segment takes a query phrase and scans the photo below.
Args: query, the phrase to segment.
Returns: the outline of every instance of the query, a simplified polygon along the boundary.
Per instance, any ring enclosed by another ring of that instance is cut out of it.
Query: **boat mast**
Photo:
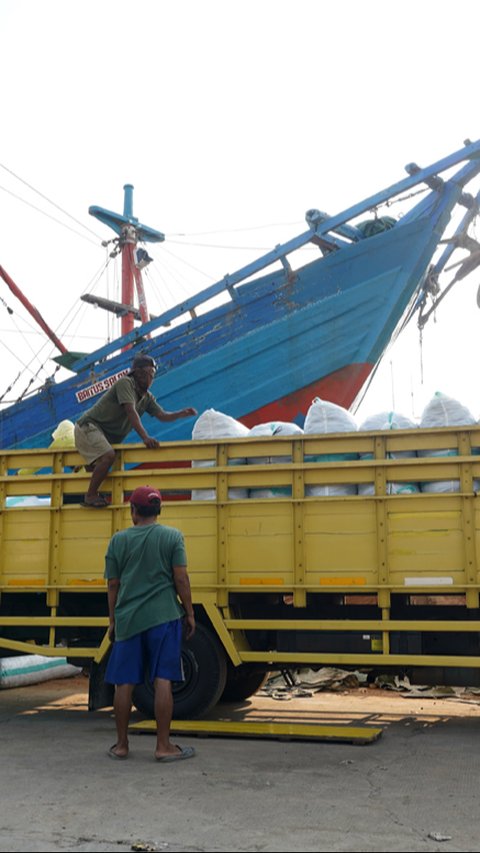
[[[135,318],[139,313],[142,324],[148,322],[150,318],[148,312],[141,272],[141,267],[151,260],[145,252],[143,260],[139,260],[137,246],[139,240],[146,242],[161,242],[165,239],[164,234],[139,223],[138,219],[133,216],[133,185],[127,183],[124,187],[124,204],[123,215],[114,213],[101,207],[93,206],[89,207],[89,213],[114,230],[119,236],[118,242],[122,256],[122,282],[121,305],[111,309],[121,314],[121,337],[133,331]],[[137,291],[138,305],[138,311],[134,305],[134,285]],[[123,349],[129,349],[128,345]],[[121,312],[117,311],[120,306]]]

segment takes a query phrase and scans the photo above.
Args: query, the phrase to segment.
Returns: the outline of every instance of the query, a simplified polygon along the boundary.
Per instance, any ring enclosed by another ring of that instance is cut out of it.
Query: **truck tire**
[[[244,700],[255,694],[264,684],[268,677],[268,672],[250,668],[247,663],[238,667],[228,666],[226,684],[220,700],[222,702],[235,702]]]
[[[172,688],[174,704],[173,715],[174,719],[196,719],[208,713],[218,702],[225,688],[227,673],[227,663],[224,649],[212,631],[198,623],[192,639],[182,644],[182,662],[185,678],[184,682],[172,682]],[[133,692],[133,703],[138,710],[150,718],[154,718],[154,693],[153,686],[147,678],[143,685],[137,685]]]

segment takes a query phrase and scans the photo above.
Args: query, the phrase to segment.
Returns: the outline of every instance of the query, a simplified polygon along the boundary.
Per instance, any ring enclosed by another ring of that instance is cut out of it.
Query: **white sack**
[[[304,434],[302,428],[294,423],[276,421],[257,425],[251,428],[249,434],[251,437],[255,437]],[[260,498],[269,498],[291,496],[291,487],[272,487],[271,489],[257,488],[253,488],[249,490],[249,497]],[[259,457],[247,458],[247,464],[276,464],[287,462],[291,462],[291,456],[271,456],[267,457]]]
[[[396,429],[411,429],[416,428],[416,424],[407,417],[399,413],[391,411],[387,411],[374,414],[365,419],[359,427],[359,431],[393,430]],[[420,489],[417,483],[395,482],[387,482],[387,494],[405,494],[419,492]],[[358,492],[362,495],[371,495],[375,494],[375,488],[374,483],[364,483],[358,485]],[[400,451],[398,452],[390,452],[387,458],[416,458],[416,451]],[[374,454],[368,453],[360,453],[360,459],[372,459]]]
[[[208,409],[199,416],[194,425],[192,435],[192,440],[211,440],[234,437],[246,437],[249,433],[249,429],[235,419],[230,416],[212,409]],[[192,489],[192,500],[216,500],[216,489]],[[248,489],[232,488],[228,492],[229,499],[243,499],[248,497]],[[216,464],[214,460],[192,461],[192,467],[212,467]],[[234,465],[246,464],[246,458],[230,460],[229,464]]]
[[[23,655],[0,658],[0,689],[18,687],[54,679],[69,677],[81,674],[82,669],[68,663],[65,657],[52,657],[37,655]]]
[[[304,434],[323,434],[345,432],[356,432],[358,428],[356,420],[351,413],[344,408],[328,401],[324,401],[315,397],[305,417]],[[305,490],[305,496],[332,496],[357,494],[357,484],[342,484],[307,486]],[[305,457],[305,462],[346,461],[359,458],[355,452],[350,454],[329,454],[313,455]]]
[[[446,395],[441,392],[436,392],[423,411],[420,422],[420,427],[424,428],[472,425],[477,422],[469,409],[457,400]],[[446,480],[442,481],[422,482],[421,487],[422,492],[435,493],[456,492],[460,491],[460,480]],[[418,456],[424,457],[437,456],[458,456],[457,448],[444,448],[446,449],[418,451]],[[473,485],[475,491],[480,486],[476,480]],[[472,453],[478,453],[478,449],[472,449]]]

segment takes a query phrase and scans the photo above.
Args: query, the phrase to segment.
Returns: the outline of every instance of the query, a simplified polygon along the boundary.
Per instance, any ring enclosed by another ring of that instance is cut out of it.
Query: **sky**
[[[69,347],[89,351],[116,333],[107,314],[79,302],[80,294],[96,286],[96,293],[114,298],[119,275],[110,269],[107,282],[97,280],[111,248],[100,245],[115,235],[87,213],[91,204],[122,212],[124,183],[134,184],[134,214],[144,223],[166,234],[166,243],[148,248],[154,260],[145,279],[150,311],[156,314],[306,229],[304,214],[311,207],[336,213],[404,177],[405,163],[427,165],[461,148],[465,139],[480,139],[478,100],[478,4],[472,0],[414,2],[294,0],[139,0],[0,0],[2,107],[0,154],[0,263]],[[418,331],[413,324],[385,357],[358,411],[357,419],[391,408],[415,419],[436,390],[457,398],[480,417],[480,392],[475,375],[480,310],[476,307],[480,272],[472,274],[448,297],[424,332],[421,350]],[[35,373],[44,380],[54,370],[43,335],[0,280],[0,405],[17,398]]]

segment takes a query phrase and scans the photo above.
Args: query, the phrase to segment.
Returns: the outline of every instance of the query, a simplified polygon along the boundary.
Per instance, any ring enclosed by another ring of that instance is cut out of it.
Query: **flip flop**
[[[108,502],[104,497],[100,495],[93,501],[82,501],[81,505],[88,508],[104,508],[108,506]]]
[[[194,748],[190,746],[186,747],[182,747],[177,744],[178,752],[155,758],[156,761],[165,763],[169,762],[173,762],[194,757],[196,753]]]
[[[114,750],[117,745],[115,742],[109,749],[107,753],[108,757],[109,757],[114,760],[124,760],[128,759],[128,753],[124,755],[120,755],[114,752]]]

